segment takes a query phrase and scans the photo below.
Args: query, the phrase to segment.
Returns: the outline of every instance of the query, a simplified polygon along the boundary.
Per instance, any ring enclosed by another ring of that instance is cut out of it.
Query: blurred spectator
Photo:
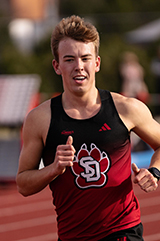
[[[133,97],[138,99],[144,102],[145,104],[148,100],[149,96],[148,89],[144,81],[144,70],[142,66],[140,64],[137,56],[132,52],[125,52],[122,57],[122,61],[120,65],[120,75],[122,79],[121,93],[125,96],[129,97]]]
[[[160,46],[158,46],[157,50],[157,54],[155,58],[152,60],[151,65],[151,70],[154,76],[155,80],[155,93],[157,94],[156,98],[155,109],[155,115],[159,116],[160,114],[160,96],[159,98],[160,90]]]
[[[155,82],[156,87],[155,85],[156,88],[155,89],[156,93],[160,93],[160,45],[157,50],[157,55],[153,60],[151,64],[151,68],[153,75],[154,73],[156,84]]]

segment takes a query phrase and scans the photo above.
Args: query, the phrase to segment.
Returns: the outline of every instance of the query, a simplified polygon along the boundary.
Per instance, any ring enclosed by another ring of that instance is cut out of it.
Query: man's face
[[[95,47],[93,43],[93,42],[86,43],[79,41],[74,40],[70,38],[66,38],[60,41],[58,50],[59,56],[59,63],[56,62],[56,60],[53,60],[53,66],[57,74],[61,75],[62,76],[64,91],[67,91],[71,93],[82,94],[85,92],[90,90],[90,89],[95,87],[95,73],[99,71],[100,65],[100,56],[96,57],[95,54]]]

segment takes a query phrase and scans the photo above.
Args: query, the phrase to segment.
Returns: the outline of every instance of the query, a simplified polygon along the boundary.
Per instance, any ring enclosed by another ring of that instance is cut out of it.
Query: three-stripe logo
[[[111,130],[111,129],[105,122],[103,125],[99,130],[100,131],[104,131]]]

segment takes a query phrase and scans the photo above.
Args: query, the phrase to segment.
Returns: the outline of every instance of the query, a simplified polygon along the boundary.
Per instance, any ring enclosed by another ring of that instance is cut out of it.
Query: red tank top
[[[51,121],[43,154],[44,164],[49,165],[54,159],[57,145],[61,144],[65,144],[69,135],[73,136],[73,145],[76,150],[73,167],[68,167],[64,174],[57,177],[54,181],[49,184],[53,195],[53,202],[56,208],[58,225],[58,233],[59,237],[62,241],[89,240],[96,241],[114,232],[135,226],[140,223],[140,214],[139,205],[132,188],[131,175],[131,149],[129,133],[119,116],[116,109],[110,92],[105,90],[99,90],[101,98],[101,109],[94,117],[83,120],[79,120],[71,118],[64,111],[62,105],[62,96],[55,97],[51,101]]]

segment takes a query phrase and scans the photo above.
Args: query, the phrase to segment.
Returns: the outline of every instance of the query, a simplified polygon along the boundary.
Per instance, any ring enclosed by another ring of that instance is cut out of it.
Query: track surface
[[[35,195],[28,197],[22,197],[17,191],[15,184],[11,184],[4,186],[0,186],[0,241],[57,241],[56,215],[52,201],[51,193],[48,187],[41,192]],[[150,193],[146,193],[141,190],[138,186],[134,185],[134,189],[140,203],[141,209],[142,222],[144,226],[144,241],[160,241],[160,187],[154,192]]]

